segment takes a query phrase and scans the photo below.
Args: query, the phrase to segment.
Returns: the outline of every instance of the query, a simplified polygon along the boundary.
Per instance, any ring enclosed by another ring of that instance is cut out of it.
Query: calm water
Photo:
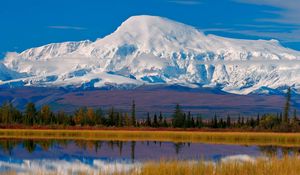
[[[117,141],[84,141],[62,140],[0,140],[0,173],[11,171],[22,173],[47,172],[59,172],[64,174],[70,172],[74,174],[79,171],[95,173],[101,171],[110,171],[113,169],[129,169],[139,165],[146,161],[157,161],[163,159],[171,160],[175,159],[186,160],[196,160],[203,159],[209,161],[222,161],[230,159],[239,159],[237,160],[251,159],[257,157],[266,157],[274,154],[280,156],[284,154],[291,154],[299,152],[300,148],[284,148],[272,146],[257,146],[231,145],[192,143],[152,142],[143,142],[129,141],[125,142]]]

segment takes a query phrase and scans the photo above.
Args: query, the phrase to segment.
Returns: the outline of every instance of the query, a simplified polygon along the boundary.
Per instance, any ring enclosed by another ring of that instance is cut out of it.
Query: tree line
[[[136,114],[136,105],[134,100],[132,103],[130,112],[121,112],[113,107],[106,111],[102,110],[101,108],[97,109],[84,107],[78,109],[72,114],[68,114],[62,111],[57,112],[53,112],[48,105],[44,105],[38,110],[34,103],[28,103],[24,111],[20,111],[9,102],[4,103],[0,108],[0,122],[1,126],[13,125],[18,124],[31,126],[38,125],[52,125],[75,126],[86,126],[109,127],[150,127],[157,128],[161,127],[184,128],[212,128],[214,129],[223,128],[258,129],[262,130],[295,131],[300,129],[299,122],[295,108],[292,117],[290,117],[291,103],[291,89],[289,88],[286,95],[286,101],[284,107],[283,113],[258,115],[254,117],[242,117],[244,116],[233,117],[228,114],[227,116],[217,116],[216,113],[212,119],[203,118],[201,115],[192,115],[191,112],[184,112],[179,104],[176,105],[173,114],[167,118],[162,112],[152,115],[148,112],[146,119],[137,119]]]

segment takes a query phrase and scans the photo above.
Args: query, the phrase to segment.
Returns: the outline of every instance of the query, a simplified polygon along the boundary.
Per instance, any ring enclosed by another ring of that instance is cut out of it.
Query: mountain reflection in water
[[[102,172],[124,170],[129,171],[130,169],[139,167],[144,161],[171,160],[210,160],[215,161],[224,160],[228,157],[238,157],[238,160],[246,156],[251,157],[266,156],[264,157],[275,156],[281,156],[285,154],[294,154],[299,153],[300,148],[292,147],[264,146],[230,145],[214,144],[192,143],[177,143],[167,142],[145,141],[94,141],[72,140],[20,140],[2,139],[0,142],[0,173],[9,171],[24,172],[30,172],[34,171],[41,172],[53,172],[66,173],[70,171],[75,172],[85,171],[88,172]]]

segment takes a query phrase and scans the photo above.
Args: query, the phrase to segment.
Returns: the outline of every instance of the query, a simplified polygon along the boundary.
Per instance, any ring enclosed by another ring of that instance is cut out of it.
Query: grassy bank
[[[135,141],[158,141],[181,142],[200,142],[204,143],[225,144],[259,145],[289,146],[300,146],[300,133],[275,133],[253,132],[209,132],[187,131],[154,131],[136,130],[132,131],[128,130],[49,130],[27,129],[0,129],[0,138],[13,139],[62,139],[85,140],[102,140]]]
[[[295,156],[291,157],[285,157],[281,159],[275,158],[275,157],[268,160],[264,159],[259,159],[254,162],[243,162],[245,163],[237,162],[220,162],[215,165],[211,163],[199,162],[193,162],[195,163],[178,161],[164,162],[162,161],[158,163],[153,162],[147,163],[142,166],[141,173],[136,173],[134,174],[147,175],[192,175],[196,174],[201,175],[270,175],[268,174],[277,175],[298,175],[300,171],[300,159]]]

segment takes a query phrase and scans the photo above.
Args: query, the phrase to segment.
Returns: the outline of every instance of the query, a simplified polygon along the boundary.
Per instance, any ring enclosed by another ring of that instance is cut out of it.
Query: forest
[[[268,113],[260,115],[251,116],[244,117],[240,115],[236,116],[230,116],[229,114],[225,116],[219,116],[215,114],[211,119],[200,114],[191,114],[191,112],[183,111],[180,105],[176,104],[172,115],[167,116],[160,112],[152,114],[148,113],[146,114],[146,118],[142,119],[136,115],[136,105],[134,100],[132,101],[131,110],[130,112],[121,112],[113,107],[105,111],[100,108],[97,109],[84,107],[78,109],[72,114],[68,114],[63,111],[53,112],[48,105],[44,105],[39,109],[37,109],[34,103],[28,103],[24,111],[20,111],[9,102],[4,103],[0,108],[0,124],[1,128],[15,125],[30,126],[87,126],[99,128],[104,127],[117,127],[160,128],[180,128],[184,129],[191,128],[226,129],[264,130],[279,131],[299,131],[300,127],[296,109],[292,110],[291,107],[291,91],[289,87],[286,96],[286,102],[283,106],[283,112],[274,114]]]

